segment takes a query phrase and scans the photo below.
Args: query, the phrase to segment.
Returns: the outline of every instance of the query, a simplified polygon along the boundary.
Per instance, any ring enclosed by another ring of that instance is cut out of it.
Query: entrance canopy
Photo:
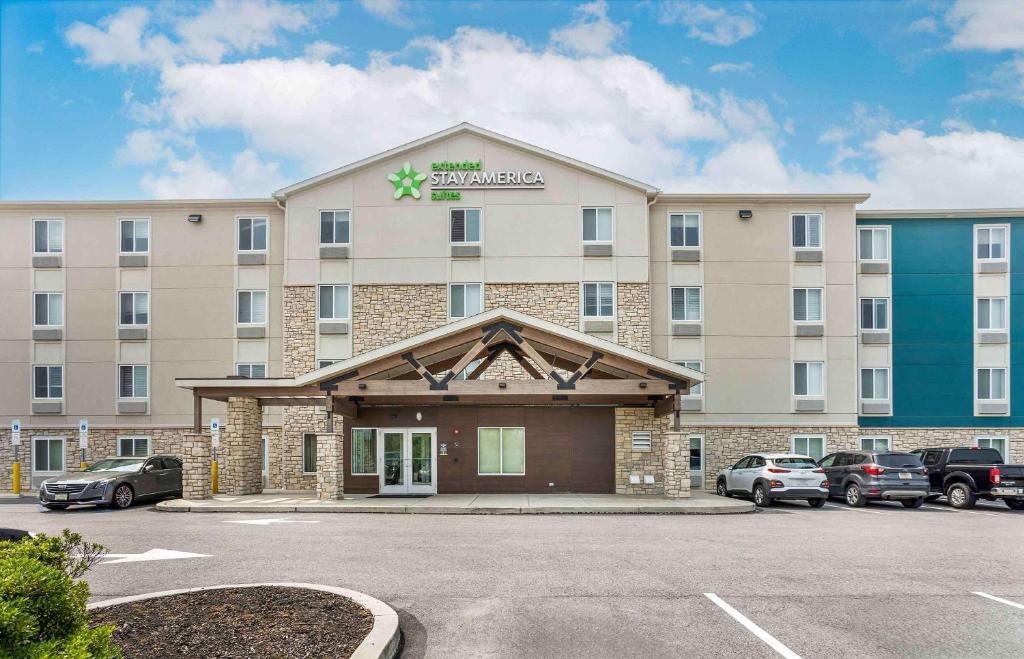
[[[700,372],[507,308],[496,308],[292,378],[177,378],[176,385],[194,392],[197,432],[201,421],[201,399],[226,400],[231,397],[255,398],[264,406],[322,406],[339,415],[358,419],[359,408],[373,406],[473,405],[549,405],[604,404],[654,407],[660,417],[679,410],[678,398],[704,379]],[[504,352],[509,354],[532,379],[479,379]]]

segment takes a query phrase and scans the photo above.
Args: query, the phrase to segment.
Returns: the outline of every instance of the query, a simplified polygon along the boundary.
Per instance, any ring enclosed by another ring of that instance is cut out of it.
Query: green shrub
[[[0,657],[15,659],[57,658],[64,659],[103,659],[120,657],[121,653],[111,641],[112,626],[89,628],[86,607],[89,591],[87,582],[77,580],[101,557],[104,550],[100,545],[84,542],[80,535],[64,530],[60,536],[40,536],[18,542],[0,542]]]

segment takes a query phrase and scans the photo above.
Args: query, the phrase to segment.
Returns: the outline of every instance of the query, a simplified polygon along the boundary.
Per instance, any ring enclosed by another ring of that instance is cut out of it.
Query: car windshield
[[[814,469],[818,466],[812,458],[808,457],[784,457],[774,459],[775,464],[781,467],[793,469]]]
[[[887,454],[881,454],[877,455],[876,463],[881,466],[888,467],[915,468],[923,466],[919,456],[907,453],[891,453]]]
[[[139,471],[146,458],[117,458],[115,459],[104,459],[92,464],[83,471],[88,472],[92,472],[113,471],[129,473]]]

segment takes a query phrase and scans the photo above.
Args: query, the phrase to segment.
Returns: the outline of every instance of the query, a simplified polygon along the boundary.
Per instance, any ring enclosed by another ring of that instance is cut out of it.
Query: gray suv
[[[108,505],[119,508],[127,508],[137,499],[149,497],[170,496],[180,497],[182,493],[182,460],[172,455],[155,455],[148,457],[121,457],[99,460],[80,472],[73,472],[45,480],[40,486],[38,494],[40,503],[48,509],[62,510],[73,504],[89,504]]]
[[[843,497],[849,506],[862,507],[870,500],[899,500],[904,507],[917,508],[922,505],[929,491],[929,482],[926,469],[917,455],[908,453],[873,451],[841,451],[824,457],[819,463],[827,475],[830,497]]]

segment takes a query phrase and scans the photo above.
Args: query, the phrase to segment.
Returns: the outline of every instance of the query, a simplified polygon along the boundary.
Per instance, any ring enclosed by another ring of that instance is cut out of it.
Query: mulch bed
[[[111,624],[117,626],[112,637],[127,658],[157,659],[187,657],[250,658],[285,659],[315,657],[349,657],[369,633],[373,625],[373,615],[360,605],[344,597],[330,593],[297,588],[260,586],[256,587],[211,590],[180,594],[114,606],[91,611],[90,618],[92,625]]]

